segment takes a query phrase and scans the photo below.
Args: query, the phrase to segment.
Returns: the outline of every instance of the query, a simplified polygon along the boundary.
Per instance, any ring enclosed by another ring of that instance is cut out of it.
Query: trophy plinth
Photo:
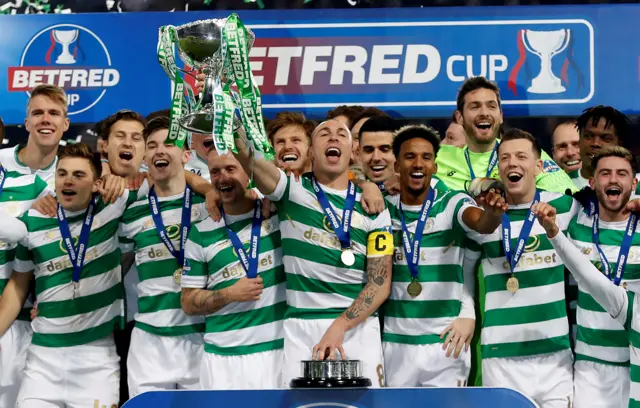
[[[322,361],[314,360],[301,361],[302,371],[302,377],[294,379],[290,382],[290,388],[363,388],[370,387],[372,384],[370,379],[362,377],[362,362],[358,360],[337,360],[333,361],[329,360]]]

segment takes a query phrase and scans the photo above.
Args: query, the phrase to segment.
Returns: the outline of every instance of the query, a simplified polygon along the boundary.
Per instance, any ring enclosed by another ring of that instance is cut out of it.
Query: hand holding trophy
[[[170,118],[171,124],[167,142],[181,147],[185,142],[188,131],[213,135],[215,147],[220,155],[236,150],[233,132],[241,126],[235,113],[238,109],[247,135],[247,140],[257,154],[263,155],[267,160],[273,159],[273,149],[267,139],[262,112],[261,96],[252,74],[249,62],[249,50],[255,39],[254,34],[243,25],[236,13],[225,19],[211,19],[197,21],[179,26],[164,26],[159,29],[158,60],[174,85]],[[203,92],[198,100],[194,95],[194,90],[181,78],[180,71],[192,76],[200,70],[206,75]],[[184,64],[192,67],[193,71],[180,70],[175,63],[175,45]],[[238,93],[234,92],[231,88],[233,84],[237,85]]]

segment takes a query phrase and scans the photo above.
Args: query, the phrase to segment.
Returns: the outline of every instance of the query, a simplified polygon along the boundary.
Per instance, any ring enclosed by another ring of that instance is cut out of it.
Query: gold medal
[[[417,281],[414,277],[407,287],[407,293],[412,297],[416,297],[421,294],[422,288],[421,283]]]
[[[175,283],[179,286],[181,285],[181,280],[183,269],[184,268],[178,268],[173,274],[173,278]]]
[[[511,293],[514,294],[518,291],[519,287],[519,282],[515,275],[511,275],[507,281],[506,286],[507,290]]]

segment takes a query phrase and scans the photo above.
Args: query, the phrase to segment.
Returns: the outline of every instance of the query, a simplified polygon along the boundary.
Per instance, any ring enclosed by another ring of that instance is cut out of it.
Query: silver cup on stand
[[[366,388],[372,385],[371,380],[362,376],[362,362],[358,360],[306,360],[301,362],[301,377],[292,380],[290,384],[290,388]]]

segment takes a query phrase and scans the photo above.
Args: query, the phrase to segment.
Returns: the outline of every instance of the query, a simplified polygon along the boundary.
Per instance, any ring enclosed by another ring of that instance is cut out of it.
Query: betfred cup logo
[[[536,55],[540,58],[541,62],[540,72],[532,81],[531,85],[527,90],[532,93],[541,94],[552,94],[564,92],[566,89],[562,84],[560,78],[556,77],[552,70],[552,58],[566,49],[570,40],[571,31],[567,29],[547,31],[521,30],[522,42],[527,51]]]
[[[79,32],[77,29],[71,30],[59,30],[55,29],[51,31],[53,38],[57,43],[61,45],[62,51],[59,55],[56,60],[56,64],[75,64],[76,60],[70,52],[70,45],[77,40]]]

